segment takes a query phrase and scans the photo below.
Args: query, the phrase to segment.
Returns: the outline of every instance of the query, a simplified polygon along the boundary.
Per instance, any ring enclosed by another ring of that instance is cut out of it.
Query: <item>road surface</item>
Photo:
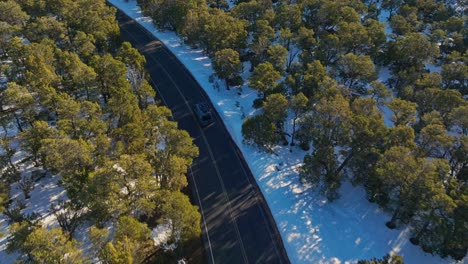
[[[170,51],[157,39],[138,24],[118,10],[117,16],[123,39],[130,42],[145,56],[147,61],[146,68],[150,75],[152,84],[156,89],[157,95],[172,111],[174,120],[178,122],[180,128],[186,130],[194,138],[194,142],[199,148],[200,155],[194,162],[187,175],[192,192],[202,214],[202,223],[203,237],[206,254],[209,263],[289,263],[282,241],[265,200],[258,188],[253,177],[237,147],[236,147],[218,115],[215,113],[215,123],[203,129],[197,121],[192,109],[194,104],[201,101],[209,101],[205,93],[192,76]]]

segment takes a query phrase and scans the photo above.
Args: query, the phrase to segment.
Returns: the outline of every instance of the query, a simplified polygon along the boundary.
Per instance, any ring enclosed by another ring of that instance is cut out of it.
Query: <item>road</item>
[[[147,61],[146,68],[150,75],[151,81],[159,97],[172,111],[174,120],[178,122],[179,128],[186,130],[194,139],[194,143],[198,146],[200,154],[194,161],[188,173],[189,186],[202,214],[202,221],[203,239],[208,263],[289,263],[288,257],[268,206],[240,152],[232,140],[219,116],[215,113],[215,123],[203,129],[197,121],[192,109],[193,104],[202,101],[209,101],[206,94],[193,77],[171,52],[158,40],[137,23],[119,11],[117,15],[123,39],[130,42],[145,56]]]

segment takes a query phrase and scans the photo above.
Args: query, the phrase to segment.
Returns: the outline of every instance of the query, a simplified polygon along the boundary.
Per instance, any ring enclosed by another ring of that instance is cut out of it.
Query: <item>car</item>
[[[205,102],[199,102],[194,105],[194,110],[198,120],[202,126],[206,126],[212,123],[213,123],[214,119],[209,104]]]

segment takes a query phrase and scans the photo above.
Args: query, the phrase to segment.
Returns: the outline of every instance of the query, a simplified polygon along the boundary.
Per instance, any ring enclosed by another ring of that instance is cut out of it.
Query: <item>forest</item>
[[[369,201],[377,204],[388,213],[389,219],[384,228],[410,227],[411,233],[410,242],[421,247],[426,252],[459,260],[466,256],[468,245],[468,187],[468,105],[467,30],[463,2],[447,0],[275,0],[226,1],[222,0],[138,0],[146,15],[151,16],[159,28],[177,32],[187,44],[203,49],[211,58],[217,77],[225,81],[225,89],[234,89],[245,82],[258,91],[258,98],[253,105],[262,113],[246,119],[242,126],[244,141],[274,155],[276,146],[285,145],[304,150],[304,160],[299,174],[303,183],[313,185],[331,202],[340,198],[338,190],[345,180],[364,187]],[[291,120],[293,124],[292,134],[285,131],[285,124]],[[242,79],[244,68],[250,72],[249,78]]]
[[[201,243],[200,215],[196,206],[192,205],[187,194],[186,172],[199,151],[187,132],[179,129],[176,122],[172,121],[170,110],[158,102],[145,70],[145,58],[127,42],[122,42],[116,18],[116,9],[107,5],[104,0],[1,0],[0,5],[0,75],[2,82],[0,93],[0,169],[0,211],[9,224],[8,231],[0,236],[7,239],[6,251],[16,256],[16,263],[169,263],[185,258]],[[47,211],[37,212],[31,197],[38,189],[44,189],[58,177],[59,198],[51,202]],[[151,228],[164,226],[166,237],[163,243],[155,244],[151,236]]]

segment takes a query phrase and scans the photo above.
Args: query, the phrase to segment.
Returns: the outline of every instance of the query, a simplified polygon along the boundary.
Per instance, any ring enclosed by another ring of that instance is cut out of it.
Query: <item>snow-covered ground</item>
[[[269,205],[281,234],[289,257],[292,263],[351,263],[357,260],[383,256],[390,252],[396,252],[404,257],[406,264],[456,263],[455,261],[424,253],[420,248],[413,245],[408,241],[409,229],[389,230],[384,225],[390,216],[365,199],[365,190],[360,187],[354,187],[349,183],[344,183],[340,190],[341,198],[331,204],[314,190],[305,187],[300,183],[297,170],[305,153],[297,148],[279,147],[275,150],[278,155],[270,155],[259,151],[253,147],[242,143],[241,125],[244,117],[255,115],[256,110],[252,108],[252,102],[257,96],[257,92],[245,86],[239,96],[236,89],[225,90],[208,81],[213,72],[210,59],[199,49],[194,49],[185,45],[175,33],[159,31],[153,24],[151,19],[144,16],[134,0],[107,0],[136,20],[164,43],[186,66],[207,93],[223,120],[229,132],[243,153]],[[223,87],[221,81],[219,86]]]

